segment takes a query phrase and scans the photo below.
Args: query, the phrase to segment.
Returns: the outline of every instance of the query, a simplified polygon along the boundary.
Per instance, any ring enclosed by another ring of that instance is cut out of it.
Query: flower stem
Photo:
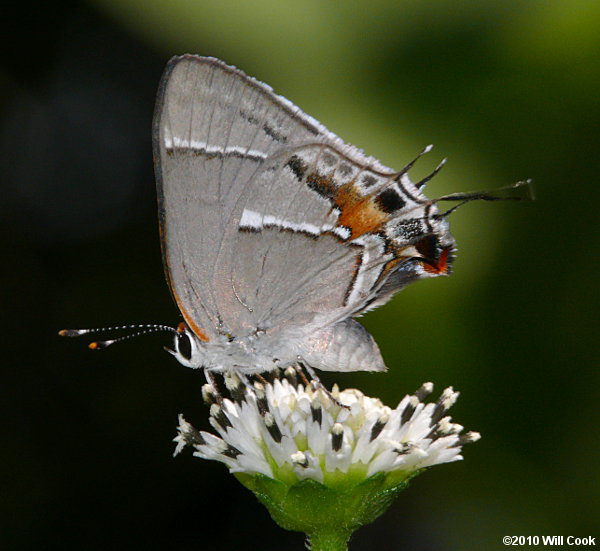
[[[352,532],[341,530],[321,530],[309,534],[308,539],[309,549],[312,551],[347,551],[347,545]]]

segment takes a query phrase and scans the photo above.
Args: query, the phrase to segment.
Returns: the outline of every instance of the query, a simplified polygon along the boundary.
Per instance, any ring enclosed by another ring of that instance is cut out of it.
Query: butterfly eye
[[[180,333],[177,342],[177,348],[179,353],[187,360],[191,360],[192,354],[192,344],[189,336],[185,333]]]

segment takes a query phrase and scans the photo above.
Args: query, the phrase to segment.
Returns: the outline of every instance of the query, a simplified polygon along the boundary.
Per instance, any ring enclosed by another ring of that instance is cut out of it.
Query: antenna
[[[85,335],[109,331],[128,330],[141,330],[118,338],[98,341],[94,341],[88,344],[88,348],[95,350],[100,350],[106,348],[114,343],[126,340],[146,334],[163,331],[173,332],[178,335],[178,331],[174,328],[169,326],[158,324],[134,324],[132,325],[125,325],[112,327],[83,329],[63,329],[58,332],[59,335],[65,337],[77,337]]]

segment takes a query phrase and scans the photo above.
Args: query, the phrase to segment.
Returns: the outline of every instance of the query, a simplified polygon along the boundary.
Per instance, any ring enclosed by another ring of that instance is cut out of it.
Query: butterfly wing
[[[222,295],[221,312],[234,312],[238,320],[248,318],[248,327],[237,327],[239,331],[253,330],[276,331],[282,327],[315,325],[321,327],[348,316],[358,309],[357,305],[367,297],[392,255],[386,255],[384,240],[379,236],[366,232],[354,236],[347,220],[342,223],[343,212],[335,202],[336,189],[342,194],[353,193],[352,183],[361,170],[361,165],[355,164],[328,143],[313,143],[286,149],[266,159],[244,191],[235,210],[237,217],[230,226],[229,241],[216,263],[220,281],[228,281],[235,294]],[[240,318],[239,305],[245,314]]]
[[[432,227],[432,216],[437,212],[405,174],[400,175],[340,139],[266,86],[215,59],[187,56],[172,59],[164,75],[158,98],[154,132],[164,262],[173,295],[192,330],[209,339],[221,333],[241,337],[265,331],[276,335],[284,328],[300,326],[315,332],[365,309],[408,256],[421,253],[414,247],[422,237],[443,231]],[[384,288],[387,295],[395,289],[393,284]]]
[[[268,88],[216,59],[193,56],[174,57],[166,68],[159,90],[154,121],[155,164],[159,202],[159,216],[164,266],[173,296],[186,320],[196,333],[203,333],[210,339],[222,325],[217,295],[232,292],[231,288],[223,291],[214,279],[214,268],[234,208],[243,190],[263,161],[283,144],[316,139],[322,131],[318,123],[300,114],[288,103],[282,107],[281,102]]]

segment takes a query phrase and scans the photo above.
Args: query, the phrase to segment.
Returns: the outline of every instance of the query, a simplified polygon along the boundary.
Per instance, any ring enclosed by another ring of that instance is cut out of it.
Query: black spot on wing
[[[275,141],[279,143],[283,143],[287,142],[287,136],[284,135],[276,130],[271,126],[265,123],[262,128],[265,133]]]
[[[303,179],[307,169],[307,165],[301,158],[294,154],[285,165],[291,170],[298,180],[302,180]]]
[[[246,120],[251,124],[254,125],[258,125],[261,121],[255,117],[254,116],[249,114],[242,110],[239,111],[240,116]]]
[[[339,174],[343,177],[347,177],[351,175],[352,173],[352,167],[348,164],[344,163],[339,166],[338,170]]]
[[[367,174],[362,177],[362,184],[365,188],[369,188],[377,183],[377,179],[374,176]]]
[[[270,138],[279,143],[283,143],[287,142],[287,136],[286,136],[272,127],[271,125],[265,123],[262,125],[262,129]],[[258,125],[262,122],[253,115],[243,110],[239,110],[239,115],[245,120],[252,125]]]
[[[333,184],[332,180],[320,175],[316,172],[312,172],[307,176],[306,181],[307,186],[314,191],[323,197],[328,198],[333,198],[335,194],[335,187]]]
[[[415,244],[415,247],[420,254],[429,259],[437,259],[438,255],[438,250],[439,246],[437,237],[433,235],[428,235],[430,236],[426,236]]]
[[[325,166],[332,166],[336,164],[337,162],[337,157],[327,151],[326,151],[321,155],[321,160]]]
[[[405,206],[405,201],[395,189],[390,188],[385,190],[376,197],[375,201],[381,210],[386,213],[391,214]]]

